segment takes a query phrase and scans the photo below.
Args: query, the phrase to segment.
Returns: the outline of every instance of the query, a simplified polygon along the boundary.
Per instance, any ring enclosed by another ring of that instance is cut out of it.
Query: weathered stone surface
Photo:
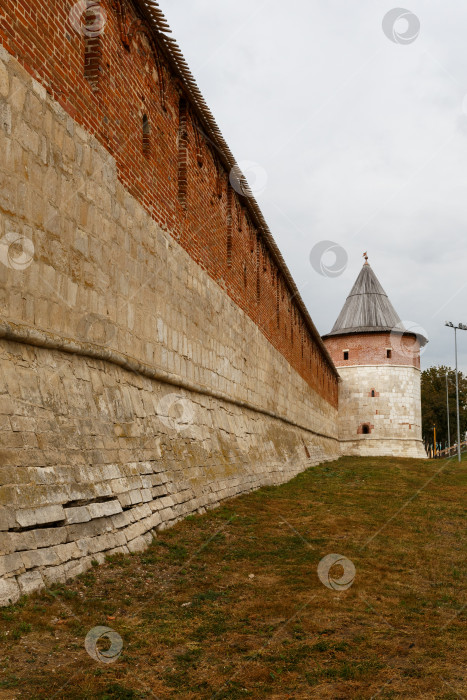
[[[35,570],[34,571],[26,572],[18,576],[17,581],[22,595],[29,594],[44,587],[44,582],[42,577],[39,571]]]
[[[66,516],[66,520],[68,524],[73,524],[87,522],[91,520],[91,514],[87,506],[81,506],[79,507],[73,507],[65,509]]]
[[[371,366],[361,366],[341,367],[342,382],[340,386],[339,435],[343,454],[368,456],[387,455],[416,458],[426,458],[421,436],[420,370],[416,367],[391,365]],[[359,427],[364,424],[369,424],[371,432],[367,435],[359,434]],[[372,388],[377,395],[371,396]]]
[[[134,552],[143,551],[147,548],[148,545],[145,539],[141,536],[138,537],[128,542],[128,548],[130,552]]]
[[[19,553],[11,553],[11,554],[0,556],[0,576],[4,576],[6,574],[16,573],[21,571],[24,569],[22,557]]]
[[[64,581],[88,569],[93,559],[101,561],[107,553],[138,551],[150,543],[152,530],[167,527],[189,513],[202,512],[229,498],[265,485],[282,483],[309,466],[338,455],[336,409],[309,385],[229,296],[145,211],[121,184],[114,161],[100,144],[74,123],[13,58],[0,62],[0,240],[11,230],[32,244],[30,259],[20,272],[0,261],[0,317],[61,338],[100,348],[101,359],[0,339],[0,531],[6,534],[0,542],[0,603],[54,581]],[[133,358],[179,383],[180,387],[125,369],[105,359],[112,352]],[[299,424],[301,428],[260,411],[268,411]],[[222,398],[206,395],[205,391],[222,392]],[[258,411],[232,402],[250,402]],[[197,383],[197,390],[183,387],[185,382]]]
[[[88,510],[92,518],[108,517],[122,512],[122,508],[118,500],[114,501],[109,501],[101,503],[96,503],[88,505]]]
[[[16,602],[19,598],[21,594],[19,586],[14,578],[10,578],[6,579],[0,578],[0,606],[4,606],[12,604]]]
[[[56,506],[46,506],[42,508],[18,510],[16,513],[16,521],[20,527],[31,527],[38,524],[45,524],[65,520],[65,512],[62,506],[58,505]]]
[[[9,77],[6,66],[0,59],[0,96],[7,97],[9,90]]]

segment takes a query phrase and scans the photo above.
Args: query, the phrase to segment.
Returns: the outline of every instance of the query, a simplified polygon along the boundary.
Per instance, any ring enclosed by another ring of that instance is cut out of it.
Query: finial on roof
[[[367,252],[364,252],[363,256],[365,259],[365,263],[363,264],[368,265],[368,256]]]

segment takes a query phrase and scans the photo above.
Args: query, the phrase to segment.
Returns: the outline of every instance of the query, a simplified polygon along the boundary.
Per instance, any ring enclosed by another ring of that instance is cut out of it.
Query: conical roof
[[[353,333],[390,331],[400,328],[402,333],[404,329],[402,322],[369,264],[366,261],[330,333],[323,337]]]

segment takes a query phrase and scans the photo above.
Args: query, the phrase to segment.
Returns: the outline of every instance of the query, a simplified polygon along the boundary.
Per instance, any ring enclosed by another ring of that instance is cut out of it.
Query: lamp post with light
[[[455,343],[455,361],[456,383],[456,400],[457,422],[457,445],[458,461],[461,462],[460,432],[459,402],[458,370],[457,367],[457,331],[458,329],[467,331],[467,325],[460,323],[456,326],[451,322],[445,322],[445,325],[454,329]]]
[[[448,377],[448,371],[446,371],[446,391],[447,413],[447,422],[448,444],[448,455],[450,456],[451,443],[450,438],[450,423],[449,402],[449,398]]]

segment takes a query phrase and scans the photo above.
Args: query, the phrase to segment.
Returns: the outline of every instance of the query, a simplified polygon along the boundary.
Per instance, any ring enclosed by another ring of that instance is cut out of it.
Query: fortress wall
[[[368,456],[375,455],[385,455],[420,458],[426,458],[421,432],[420,370],[412,366],[379,365],[381,366],[359,365],[339,368],[342,379],[339,394],[339,437],[343,454]],[[370,425],[370,434],[363,434],[361,429],[364,424]],[[370,396],[373,389],[376,396]]]
[[[147,211],[123,185],[115,160],[99,141],[80,126],[10,54],[0,49],[0,374],[0,602],[5,604],[43,585],[75,575],[109,552],[136,550],[147,545],[152,530],[264,484],[281,483],[311,465],[338,456],[337,415],[331,379],[316,378],[322,394],[316,392],[233,299]],[[311,371],[319,373],[317,354]]]
[[[86,35],[79,31],[83,16],[71,10],[79,4],[72,0],[29,1],[27,10],[16,0],[6,0],[0,4],[0,44],[26,70],[0,77],[2,153],[6,153],[2,200],[3,226],[17,228],[33,241],[37,256],[49,270],[41,279],[36,265],[34,295],[44,297],[42,315],[36,308],[34,322],[45,326],[44,312],[49,299],[57,305],[52,325],[73,337],[78,317],[85,310],[105,317],[117,348],[148,362],[171,363],[174,357],[158,357],[154,344],[152,309],[154,293],[160,298],[162,281],[147,279],[147,269],[160,280],[158,266],[162,266],[174,239],[246,314],[314,391],[337,407],[337,373],[277,251],[273,249],[264,220],[259,220],[252,197],[243,196],[226,160],[226,145],[211,133],[198,107],[190,100],[183,80],[167,50],[167,40],[144,19],[143,0],[101,0],[105,21],[102,33],[96,37],[96,80],[85,78]],[[15,318],[33,319],[28,289],[16,298]],[[153,221],[167,233],[167,250],[155,261],[155,241]],[[216,381],[213,355],[203,357],[204,382]],[[27,71],[43,87],[25,92],[23,81]],[[205,308],[191,309],[191,325],[198,325]],[[59,313],[63,304],[70,304],[70,316]],[[143,136],[143,114],[147,117],[149,134]],[[54,99],[45,101],[45,92]]]

